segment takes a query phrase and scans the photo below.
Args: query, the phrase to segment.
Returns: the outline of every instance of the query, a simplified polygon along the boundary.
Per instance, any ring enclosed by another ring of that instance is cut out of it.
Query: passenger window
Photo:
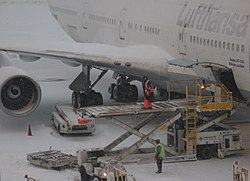
[[[202,43],[203,39],[201,37],[200,39],[200,45],[202,45]]]
[[[213,45],[214,41],[212,39],[211,41],[211,47],[213,47]]]
[[[196,43],[196,37],[194,35],[193,40],[193,42]]]
[[[217,41],[216,39],[214,43],[215,47],[216,49],[217,47]]]
[[[223,42],[219,41],[219,48],[221,48],[221,43]]]
[[[223,42],[223,49],[226,49],[226,42]]]
[[[233,43],[232,42],[231,51],[235,51],[235,44]]]
[[[227,50],[230,50],[230,43],[228,41],[227,46]]]
[[[241,47],[241,52],[244,53],[245,51],[245,46],[243,44]]]
[[[192,34],[190,37],[190,41],[192,44]]]
[[[197,41],[196,41],[198,45],[199,43],[199,37],[197,37]]]
[[[206,46],[206,40],[205,38],[203,42],[204,46]]]
[[[238,43],[236,46],[236,51],[239,52],[240,47]]]
[[[207,46],[211,45],[210,44],[209,38],[207,41]]]

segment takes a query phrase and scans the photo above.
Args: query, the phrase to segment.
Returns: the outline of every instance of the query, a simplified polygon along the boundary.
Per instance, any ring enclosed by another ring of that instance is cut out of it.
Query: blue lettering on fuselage
[[[180,13],[177,21],[177,25],[182,27],[200,30],[209,32],[218,33],[224,34],[230,36],[242,37],[246,37],[247,32],[249,25],[250,19],[250,15],[248,14],[243,15],[238,13],[239,12],[226,12],[220,11],[220,10],[213,7],[213,4],[208,5],[204,3],[200,4],[197,8],[190,7],[188,6],[188,2],[186,2],[183,7]]]

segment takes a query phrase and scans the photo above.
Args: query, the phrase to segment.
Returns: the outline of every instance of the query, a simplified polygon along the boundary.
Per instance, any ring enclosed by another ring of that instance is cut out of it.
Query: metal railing
[[[188,91],[188,95],[186,95],[186,101],[190,108],[192,107],[196,109],[198,110],[196,111],[204,111],[225,110],[232,110],[233,106],[233,101],[232,92],[230,92],[224,84],[205,84],[201,81],[203,80],[196,79],[194,80],[172,80],[168,81],[168,93],[169,101],[172,96],[170,95],[173,93],[187,94]]]
[[[202,85],[197,85],[196,89],[197,109],[199,111],[218,110],[232,110],[233,106],[233,100],[232,93],[228,90],[224,84],[200,84]],[[214,94],[209,96],[206,93],[208,92],[206,91],[210,91]]]
[[[240,168],[239,171],[235,171],[233,167],[233,181],[248,181],[248,169],[244,168]]]

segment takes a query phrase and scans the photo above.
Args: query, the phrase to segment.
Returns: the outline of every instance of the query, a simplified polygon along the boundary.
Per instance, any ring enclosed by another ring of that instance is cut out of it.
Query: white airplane
[[[19,54],[21,59],[25,61],[35,61],[42,57],[54,58],[72,66],[82,65],[82,71],[70,86],[72,92],[72,100],[74,107],[98,104],[103,104],[102,95],[93,90],[94,86],[109,69],[115,72],[113,77],[117,79],[117,83],[110,86],[111,97],[119,101],[136,101],[138,96],[138,90],[136,86],[129,83],[133,80],[142,81],[142,76],[147,76],[160,91],[166,91],[167,80],[173,80],[200,78],[206,81],[212,81],[224,83],[233,93],[235,99],[246,102],[250,95],[250,8],[248,0],[138,0],[49,0],[49,6],[52,14],[67,34],[76,41],[71,43],[46,41],[42,42],[23,41],[11,42],[1,42],[0,47],[1,54],[0,82],[1,108],[5,113],[15,116],[24,116],[36,109],[41,99],[41,91],[37,82],[24,72],[10,65],[6,52],[13,52]],[[90,73],[92,68],[101,69],[101,74],[93,84],[90,80]]]

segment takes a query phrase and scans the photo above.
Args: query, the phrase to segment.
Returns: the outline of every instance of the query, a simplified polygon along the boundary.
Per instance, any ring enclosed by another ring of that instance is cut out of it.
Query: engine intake
[[[41,98],[41,89],[38,83],[26,73],[22,70],[15,67],[4,67],[0,68],[0,99],[1,97],[0,105],[0,109],[5,113],[9,115],[18,117],[23,116],[25,116],[34,111],[38,106],[40,102]]]

